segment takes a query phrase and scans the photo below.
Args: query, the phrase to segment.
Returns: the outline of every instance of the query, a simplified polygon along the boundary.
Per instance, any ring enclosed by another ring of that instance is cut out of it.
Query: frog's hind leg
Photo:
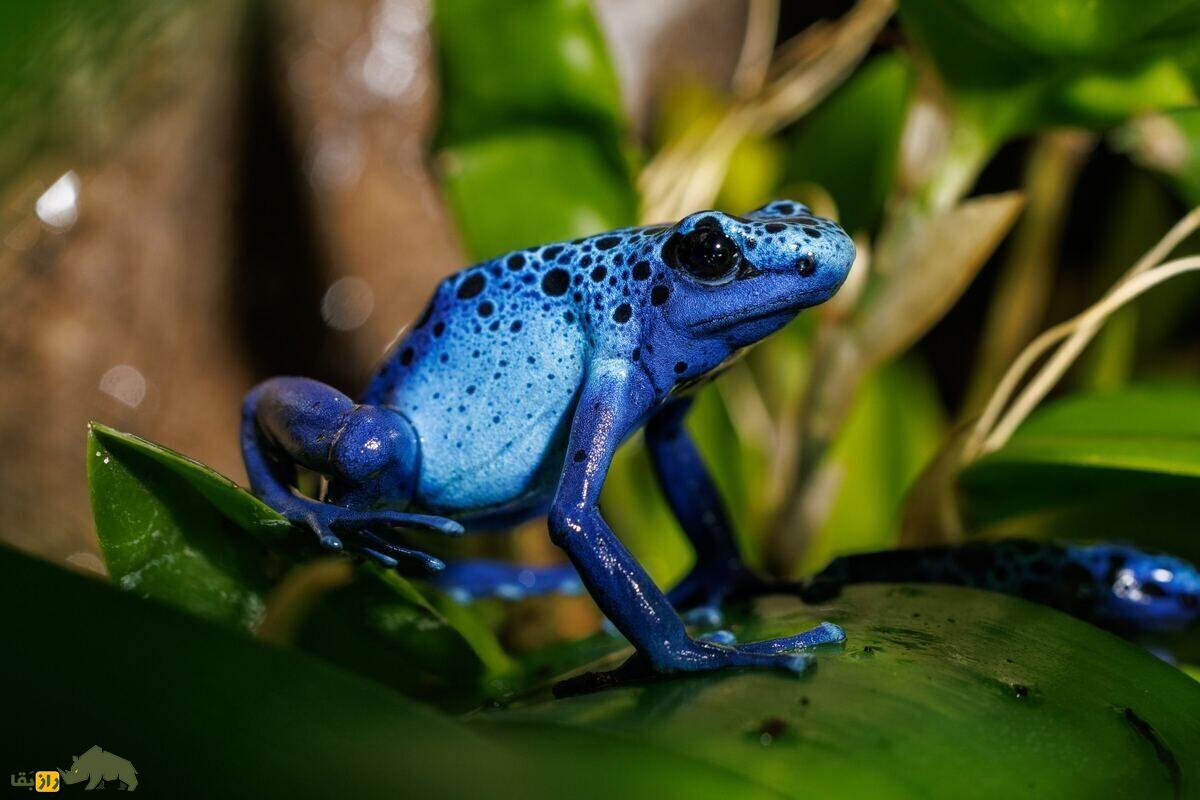
[[[584,586],[573,566],[569,564],[546,566],[532,566],[480,559],[450,562],[444,571],[430,578],[430,582],[459,602],[466,603],[472,600],[490,597],[511,600],[554,594],[576,595],[584,592]]]
[[[720,607],[727,599],[763,593],[768,586],[746,568],[737,549],[731,524],[712,479],[684,424],[684,418],[691,405],[690,397],[668,403],[647,423],[645,440],[659,485],[696,552],[696,563],[692,570],[667,596],[688,623],[719,626],[724,618]]]
[[[406,506],[412,495],[420,467],[420,441],[410,422],[396,410],[385,406],[357,405],[348,396],[318,381],[294,377],[277,377],[258,385],[247,395],[243,408],[242,449],[253,491],[290,522],[312,531],[322,547],[332,550],[350,549],[392,568],[403,562],[418,565],[427,571],[439,571],[444,565],[437,559],[389,540],[393,528],[419,529],[459,536],[464,530],[458,522],[442,517],[395,511]],[[299,494],[295,490],[297,465],[330,478],[327,503]]]

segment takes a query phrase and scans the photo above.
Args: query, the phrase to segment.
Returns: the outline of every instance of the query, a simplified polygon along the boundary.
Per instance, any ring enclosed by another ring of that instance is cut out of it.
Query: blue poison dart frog
[[[937,583],[970,586],[1017,596],[1055,608],[1125,636],[1182,629],[1196,622],[1200,615],[1200,573],[1195,566],[1181,559],[1118,544],[1074,545],[1015,540],[976,542],[958,546],[904,549],[850,555],[835,559],[801,589],[801,595],[811,603],[835,596],[845,584],[872,582]]]
[[[330,386],[300,377],[275,377],[253,388],[243,406],[242,448],[254,492],[329,550],[349,550],[387,566],[416,565],[458,596],[531,593],[583,585],[606,616],[637,650],[634,663],[662,673],[739,666],[805,670],[813,658],[796,650],[845,639],[842,630],[828,622],[797,636],[734,646],[690,637],[677,610],[715,607],[747,579],[713,482],[683,424],[692,391],[749,346],[778,330],[804,309],[827,301],[844,282],[856,255],[852,241],[838,225],[793,202],[779,200],[742,217],[711,211],[692,214],[675,224],[633,228],[515,252],[468,268],[444,280],[419,318],[399,339],[357,402]],[[642,426],[660,486],[697,553],[696,567],[669,597],[662,593],[605,522],[597,502],[616,448]],[[395,541],[393,529],[418,529],[453,536],[470,529],[500,528],[547,513],[550,538],[568,555],[573,571],[474,563],[451,565]],[[295,492],[297,465],[326,476],[327,488],[321,501]]]

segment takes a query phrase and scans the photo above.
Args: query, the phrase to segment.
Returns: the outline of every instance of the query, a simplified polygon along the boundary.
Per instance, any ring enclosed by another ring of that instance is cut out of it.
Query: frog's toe
[[[461,523],[445,517],[383,510],[385,511],[355,512],[345,514],[335,522],[335,526],[346,528],[401,528],[425,530],[453,537],[461,536],[465,531]]]
[[[323,513],[321,505],[315,508],[302,510],[298,513],[285,514],[285,519],[297,527],[311,531],[315,536],[320,546],[331,551],[338,552],[342,550],[344,546],[342,540],[332,530],[330,514]]]
[[[737,647],[740,651],[748,653],[773,654],[783,653],[825,644],[834,644],[844,642],[846,638],[844,630],[840,626],[824,621],[812,629],[793,636],[742,644]]]
[[[421,551],[399,545],[388,541],[368,530],[360,530],[355,534],[359,541],[356,550],[390,568],[397,568],[401,560],[415,563],[428,573],[436,573],[445,569],[445,563],[439,559]]]
[[[398,561],[395,559],[371,548],[364,547],[360,549],[363,554],[373,559],[386,568],[392,569],[398,567]]]

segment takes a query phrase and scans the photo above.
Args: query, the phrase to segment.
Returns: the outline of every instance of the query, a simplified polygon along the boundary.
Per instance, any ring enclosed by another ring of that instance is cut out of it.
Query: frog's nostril
[[[805,253],[798,258],[795,264],[797,271],[803,276],[811,276],[816,270],[816,262],[814,258],[811,254]]]

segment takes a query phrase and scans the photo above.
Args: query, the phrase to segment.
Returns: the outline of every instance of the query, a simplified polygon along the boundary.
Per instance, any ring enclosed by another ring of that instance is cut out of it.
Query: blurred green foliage
[[[851,232],[874,229],[881,219],[884,204],[892,190],[896,174],[900,140],[914,78],[913,69],[906,57],[898,53],[889,53],[870,60],[824,103],[798,124],[787,142],[788,154],[784,176],[784,182],[809,181],[824,187],[837,202],[839,221]]]
[[[172,0],[151,3],[123,0],[105,3],[75,3],[70,0],[49,0],[33,3],[6,3],[0,14],[0,186],[5,186],[33,159],[64,152],[89,157],[105,151],[128,122],[117,115],[153,105],[168,88],[164,86],[163,66],[177,59],[187,61],[196,54],[204,32],[219,26],[236,26],[235,4],[229,0],[207,0],[201,3]]]
[[[565,241],[591,231],[617,228],[634,220],[636,204],[627,177],[615,169],[592,138],[573,129],[509,129],[443,149],[439,157],[446,200],[464,222],[460,227],[464,245],[472,255],[480,260],[545,241]],[[503,213],[491,209],[502,197]]]
[[[1192,0],[1152,0],[1136,3],[1095,3],[1084,0],[1013,0],[1002,4],[983,0],[958,0],[948,3],[931,0],[903,0],[900,18],[936,64],[939,72],[974,117],[972,121],[997,139],[1051,124],[1112,125],[1134,114],[1195,104],[1200,75],[1200,4]]]
[[[634,223],[637,205],[629,167],[624,158],[625,126],[616,76],[589,3],[539,0],[523,4],[518,15],[489,0],[446,0],[435,5],[435,23],[442,88],[442,114],[438,137],[443,185],[467,250],[478,261],[509,251],[550,241],[565,240]]]

